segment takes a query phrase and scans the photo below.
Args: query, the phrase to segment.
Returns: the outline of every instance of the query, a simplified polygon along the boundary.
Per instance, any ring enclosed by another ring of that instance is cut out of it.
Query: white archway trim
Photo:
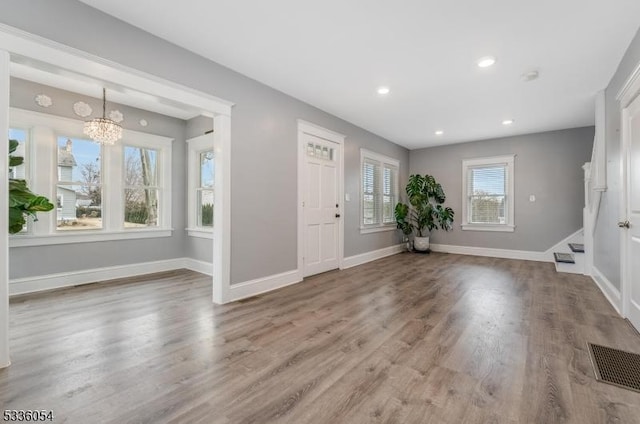
[[[126,66],[83,51],[9,26],[4,24],[0,24],[0,48],[9,52],[12,56],[12,60],[19,62],[23,59],[36,59],[42,66],[46,67],[63,69],[93,78],[97,76],[102,80],[126,87],[135,87],[136,91],[159,96],[201,109],[203,115],[212,117],[216,114],[230,115],[233,103],[199,91]],[[30,61],[31,66],[35,65]]]
[[[213,284],[213,300],[218,303],[224,303],[230,288],[230,147],[230,117],[233,103],[199,91],[62,44],[0,23],[0,92],[5,94],[0,97],[0,131],[8,132],[10,68],[10,61],[19,62],[24,61],[50,71],[60,69],[99,79],[105,83],[130,88],[135,87],[136,91],[151,94],[199,109],[203,115],[214,119],[216,153],[219,159],[216,163],[216,176],[215,189],[216,193],[213,264],[214,273]],[[7,210],[8,188],[5,183],[0,186],[0,224],[0,247],[0,368],[9,365],[8,344],[8,249]],[[0,155],[0,172],[7,176],[8,168],[6,155]],[[7,149],[7,140],[0,141],[0,149]]]

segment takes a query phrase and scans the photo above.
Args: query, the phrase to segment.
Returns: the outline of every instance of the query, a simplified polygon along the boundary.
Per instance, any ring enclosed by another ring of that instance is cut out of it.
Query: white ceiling
[[[589,125],[594,123],[594,94],[607,85],[640,24],[640,0],[542,0],[528,1],[506,0],[407,0],[396,2],[376,0],[326,0],[313,2],[296,0],[249,1],[245,0],[212,1],[208,0],[81,0],[85,3],[400,144],[411,149],[457,142]],[[492,68],[479,69],[475,61],[486,54],[496,56],[498,61]],[[540,79],[526,83],[519,76],[532,69],[540,71]],[[375,90],[382,85],[390,86],[392,92],[383,98]],[[516,122],[507,128],[500,123],[507,118]],[[438,128],[445,132],[441,137],[433,134]]]

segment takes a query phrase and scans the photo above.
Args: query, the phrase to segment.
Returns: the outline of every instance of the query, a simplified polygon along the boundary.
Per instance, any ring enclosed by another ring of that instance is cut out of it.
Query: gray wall
[[[31,247],[15,247],[10,249],[10,279],[104,267],[184,257],[185,219],[184,207],[186,200],[184,187],[186,179],[185,156],[185,135],[186,121],[126,106],[108,102],[106,110],[119,109],[125,118],[121,124],[124,128],[174,138],[172,150],[172,158],[174,165],[172,172],[172,223],[175,229],[171,237],[162,238],[54,245]],[[82,119],[73,113],[73,104],[78,101],[84,101],[93,108],[93,117],[101,115],[102,107],[101,100],[18,79],[12,77],[10,91],[10,103],[12,107],[75,119]],[[53,105],[45,109],[35,104],[34,97],[42,92],[53,98]],[[137,123],[141,119],[147,119],[148,127],[142,127]]]
[[[584,205],[584,189],[582,165],[590,159],[594,133],[594,127],[579,128],[480,141],[415,150],[410,153],[410,173],[431,174],[441,183],[447,196],[446,204],[452,207],[456,213],[454,231],[446,232],[440,230],[432,233],[432,243],[452,245],[535,251],[544,251],[582,227],[582,209]],[[502,232],[462,231],[460,227],[462,208],[462,159],[485,157],[507,154],[516,154],[514,169],[515,175],[515,229],[514,233]],[[528,202],[531,193],[537,198],[534,203]]]
[[[296,210],[297,177],[296,120],[300,118],[346,135],[345,186],[352,199],[345,209],[345,255],[349,256],[389,246],[398,241],[396,232],[361,235],[357,229],[359,208],[356,195],[359,178],[359,147],[363,146],[398,158],[401,162],[401,185],[407,178],[409,151],[340,119],[208,60],[158,38],[74,0],[4,0],[2,7],[1,22],[134,68],[234,102],[231,123],[231,193],[231,282],[235,283],[292,270],[297,267]],[[113,258],[115,264],[127,258]]]
[[[633,39],[615,73],[605,91],[606,130],[607,180],[607,191],[603,193],[596,228],[595,236],[594,265],[616,288],[620,289],[621,285],[620,266],[620,231],[617,226],[617,222],[623,218],[624,213],[621,209],[620,201],[621,189],[620,165],[621,161],[621,112],[616,96],[626,81],[640,61],[640,30]]]

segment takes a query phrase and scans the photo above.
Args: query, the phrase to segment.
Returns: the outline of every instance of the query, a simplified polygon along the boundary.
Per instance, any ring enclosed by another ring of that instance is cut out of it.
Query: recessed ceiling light
[[[390,93],[390,88],[385,86],[382,86],[377,89],[377,93],[381,95],[386,95]]]
[[[436,132],[435,130],[435,135],[443,135],[444,133],[444,131],[442,130],[437,130]]]
[[[496,58],[492,56],[487,56],[480,58],[477,62],[477,66],[483,68],[489,67],[495,64],[496,60]]]
[[[508,126],[509,125],[513,124],[514,122],[515,121],[511,119],[507,119],[507,120],[502,121],[502,125]]]

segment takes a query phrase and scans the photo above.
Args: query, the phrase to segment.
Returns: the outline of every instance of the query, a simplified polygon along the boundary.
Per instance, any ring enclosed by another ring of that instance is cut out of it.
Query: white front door
[[[340,221],[339,186],[340,171],[339,173],[340,153],[339,144],[327,140],[310,134],[303,134],[304,173],[303,180],[304,249],[303,258],[303,275],[308,276],[338,268],[339,264],[339,225]]]
[[[623,312],[635,327],[640,330],[640,95],[623,111],[623,119],[625,126],[625,135],[626,153],[623,157],[624,165],[626,169],[626,220],[619,223],[623,233],[623,247],[626,251],[623,272],[624,287],[623,292]]]

